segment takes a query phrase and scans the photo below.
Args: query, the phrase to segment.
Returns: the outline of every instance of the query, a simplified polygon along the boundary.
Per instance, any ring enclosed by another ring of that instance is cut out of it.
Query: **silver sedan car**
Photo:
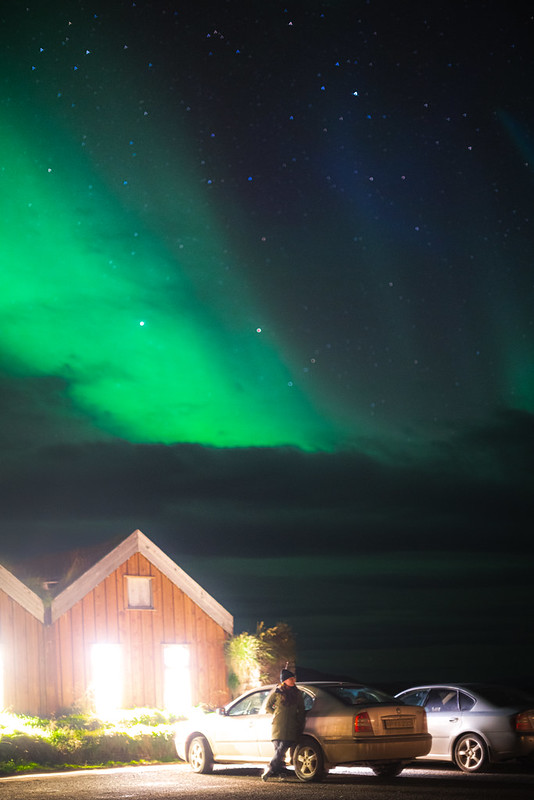
[[[509,759],[531,757],[534,753],[534,698],[518,690],[499,686],[476,684],[439,685],[415,686],[396,695],[398,700],[423,707],[427,712],[428,729],[432,737],[432,748],[424,758],[428,759],[453,761],[464,772],[471,773],[483,770],[488,764]]]
[[[320,780],[329,769],[337,765],[367,765],[379,776],[393,777],[401,772],[405,764],[429,752],[431,741],[427,729],[425,712],[421,707],[407,705],[378,690],[356,684],[336,682],[310,682],[297,684],[304,696],[306,722],[303,734],[293,752],[293,765],[298,778],[304,782]],[[178,757],[189,762],[194,772],[210,772],[214,763],[269,763],[274,753],[271,737],[272,716],[265,711],[266,700],[274,686],[265,686],[246,693],[217,711],[198,715],[178,724],[175,739]]]

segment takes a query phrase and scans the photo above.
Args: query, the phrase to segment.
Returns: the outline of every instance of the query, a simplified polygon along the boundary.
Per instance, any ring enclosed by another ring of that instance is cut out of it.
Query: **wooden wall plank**
[[[117,623],[118,625],[118,641],[122,646],[122,657],[124,676],[123,702],[126,707],[131,707],[133,703],[133,682],[132,663],[130,651],[130,636],[129,613],[126,609],[127,605],[126,586],[125,574],[127,574],[127,561],[116,570],[117,611],[118,615]]]
[[[106,582],[103,581],[93,589],[95,617],[95,641],[99,643],[108,643],[107,620]]]
[[[5,705],[8,707],[12,705],[14,700],[14,679],[15,657],[13,650],[12,599],[0,588],[0,641],[2,645],[2,649],[4,668],[4,681],[3,692]]]
[[[111,643],[119,643],[119,638],[118,615],[119,611],[118,604],[117,577],[117,570],[104,580],[106,611],[106,631],[107,641]]]
[[[135,553],[128,559],[127,564],[127,569],[126,574],[135,575],[139,575],[139,553]]]
[[[82,611],[83,629],[83,640],[85,684],[85,690],[88,706],[92,709],[92,704],[93,700],[92,693],[92,683],[93,679],[92,670],[92,646],[96,641],[95,602],[94,592],[90,592],[80,602]]]
[[[154,683],[154,706],[162,709],[164,700],[164,670],[162,645],[164,641],[162,586],[164,575],[157,569],[153,566],[151,570],[152,580],[153,604],[154,608],[152,612],[153,644],[154,663],[153,667]]]
[[[195,607],[191,599],[181,592],[183,600],[183,637],[185,642],[193,643],[197,641],[196,620],[195,613]]]
[[[128,647],[129,653],[131,672],[131,688],[130,703],[134,706],[144,706],[143,675],[143,653],[142,630],[141,617],[142,611],[130,610],[128,614],[130,626]]]
[[[86,670],[86,650],[83,623],[84,625],[83,611],[83,607],[82,603],[77,603],[71,610],[71,634],[73,659],[72,690],[75,706],[81,708],[85,708],[86,704],[86,696],[88,685]]]
[[[161,595],[160,599],[163,624],[162,641],[166,643],[171,643],[176,641],[176,634],[175,613],[175,599],[173,589],[173,585],[168,578],[160,573],[161,577]]]
[[[156,652],[157,644],[154,639],[153,626],[153,612],[149,610],[140,611],[141,618],[143,653],[143,673],[144,679],[143,690],[144,698],[143,705],[150,707],[154,707],[156,703],[155,690],[155,678]]]
[[[57,660],[56,635],[55,636],[56,626],[49,625],[45,625],[43,633],[44,639],[45,687],[45,705],[44,712],[47,716],[57,712],[60,706],[58,693],[59,671]]]
[[[178,643],[187,643],[191,642],[190,635],[188,628],[186,616],[186,604],[190,602],[182,590],[172,584],[173,596],[174,622],[173,626],[174,628],[173,637],[170,641]]]
[[[15,707],[24,708],[29,706],[28,682],[28,656],[26,651],[24,610],[16,603],[12,601],[9,615],[12,632],[10,637],[11,641],[11,648],[13,657],[11,663],[13,672],[12,689],[13,702]]]
[[[24,631],[24,641],[20,649],[21,655],[25,663],[25,667],[26,693],[25,702],[28,708],[37,708],[39,704],[39,676],[38,672],[39,660],[39,639],[37,633],[36,626],[32,623],[38,620],[32,620],[27,613],[21,615],[19,631],[19,635]]]
[[[74,702],[73,687],[72,640],[71,615],[70,610],[58,620],[56,630],[58,638],[60,677],[59,687],[60,687],[59,697],[62,711],[70,710]]]
[[[152,571],[152,565],[144,555],[138,553],[138,575],[143,575],[147,576],[152,574],[151,569]]]

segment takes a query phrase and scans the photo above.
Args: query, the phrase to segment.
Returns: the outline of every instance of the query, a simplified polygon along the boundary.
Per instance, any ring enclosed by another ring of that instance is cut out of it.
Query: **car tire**
[[[317,742],[309,737],[305,737],[296,746],[293,757],[293,764],[295,769],[295,773],[298,779],[304,782],[315,782],[320,781],[324,776],[325,772],[323,752]]]
[[[371,764],[369,765],[376,776],[383,778],[393,778],[398,776],[402,771],[404,767],[404,764],[400,762],[389,762],[391,763]]]
[[[472,773],[483,770],[488,765],[488,755],[486,745],[480,736],[473,734],[463,734],[457,741],[454,747],[454,751],[453,756],[455,764],[463,771],[467,773]]]
[[[206,739],[202,736],[196,736],[191,742],[188,752],[188,761],[193,772],[206,774],[211,772],[213,767],[213,757],[211,749]]]

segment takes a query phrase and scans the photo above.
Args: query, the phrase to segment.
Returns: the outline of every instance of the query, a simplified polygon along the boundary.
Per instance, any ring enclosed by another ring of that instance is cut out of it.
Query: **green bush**
[[[12,717],[9,734],[0,724],[0,774],[11,774],[15,772],[51,768],[66,767],[75,768],[117,763],[176,761],[176,756],[173,739],[175,717],[150,709],[138,709],[131,712],[125,712],[125,719],[114,725],[97,719],[91,715],[67,715],[50,720]],[[16,729],[20,726],[25,732]]]
[[[33,761],[44,764],[57,764],[61,762],[61,753],[51,743],[40,737],[35,737],[24,734],[15,734],[0,737],[0,762],[12,761],[18,763]]]

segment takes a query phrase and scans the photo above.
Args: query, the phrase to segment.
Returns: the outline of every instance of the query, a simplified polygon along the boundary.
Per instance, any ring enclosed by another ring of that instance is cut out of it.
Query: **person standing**
[[[274,744],[275,754],[268,767],[266,767],[261,777],[263,781],[267,781],[269,777],[275,777],[283,772],[285,765],[285,757],[288,749],[296,744],[304,728],[305,720],[305,711],[303,695],[296,685],[296,676],[286,667],[280,672],[280,683],[270,694],[266,703],[266,711],[273,715],[271,730],[271,738]]]

